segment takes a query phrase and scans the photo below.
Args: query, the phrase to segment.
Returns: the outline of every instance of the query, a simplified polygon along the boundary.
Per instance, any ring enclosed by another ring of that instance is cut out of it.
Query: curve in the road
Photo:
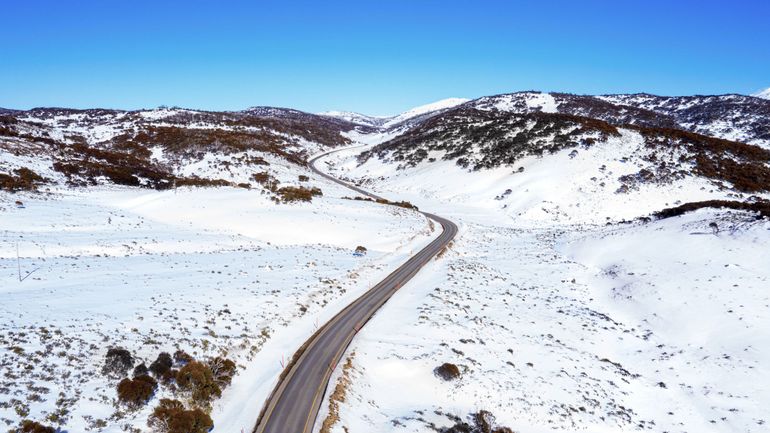
[[[333,371],[357,332],[396,291],[408,281],[452,240],[457,232],[457,226],[447,219],[428,213],[422,212],[427,217],[439,223],[443,228],[442,234],[376,285],[343,309],[313,335],[303,346],[302,352],[270,395],[254,430],[255,433],[310,433],[322,403],[324,394]],[[358,187],[345,182],[320,171],[314,164],[332,151],[320,155],[310,160],[310,168],[319,175],[366,196],[376,199],[381,198]]]

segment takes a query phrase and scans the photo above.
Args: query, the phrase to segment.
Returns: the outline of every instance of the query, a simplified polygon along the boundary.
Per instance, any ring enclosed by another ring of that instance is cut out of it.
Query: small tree
[[[217,357],[212,359],[207,363],[212,372],[214,380],[219,387],[223,389],[230,385],[235,374],[236,370],[236,364],[231,360],[221,357]]]
[[[199,409],[186,410],[183,404],[179,400],[161,399],[160,403],[153,411],[148,420],[148,426],[158,433],[207,433],[213,426],[213,422],[207,414]]]
[[[125,376],[129,370],[133,367],[133,358],[129,351],[120,347],[110,348],[105,356],[105,363],[102,370],[103,374],[114,377],[118,377]]]
[[[210,367],[198,361],[192,361],[180,369],[176,376],[177,385],[181,391],[189,393],[192,400],[201,405],[207,405],[212,400],[221,396],[221,389],[215,380],[214,375]]]
[[[137,409],[145,404],[151,399],[158,387],[157,381],[148,375],[144,375],[131,379],[125,378],[118,384],[117,389],[118,397],[119,401],[127,406],[131,409]]]
[[[149,371],[153,373],[156,377],[160,378],[172,368],[173,362],[170,354],[166,352],[161,352],[156,359],[156,360],[151,363],[149,367]]]

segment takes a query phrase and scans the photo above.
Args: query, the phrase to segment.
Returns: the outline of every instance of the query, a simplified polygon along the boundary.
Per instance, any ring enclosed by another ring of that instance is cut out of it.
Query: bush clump
[[[375,199],[376,203],[396,206],[408,209],[418,210],[418,207],[414,205],[407,201],[404,201],[396,202],[385,199],[379,198],[381,199]]]
[[[154,375],[159,378],[163,378],[171,369],[173,365],[173,361],[171,355],[166,352],[162,352],[157,356],[156,360],[151,363],[149,367],[149,371]]]
[[[103,374],[114,377],[121,377],[126,375],[128,371],[132,369],[134,362],[131,353],[127,350],[120,347],[110,348],[105,357],[105,363],[102,369]]]
[[[212,372],[214,380],[219,387],[223,389],[230,385],[235,374],[236,370],[236,364],[231,360],[221,357],[217,357],[212,359],[208,362],[208,366]]]
[[[214,376],[214,374],[209,366],[198,361],[191,361],[181,368],[176,375],[176,379],[177,385],[181,391],[187,393],[193,401],[199,404],[206,405],[212,400],[221,396],[221,389]]]
[[[213,421],[205,412],[200,409],[187,410],[179,400],[161,399],[160,403],[153,411],[148,420],[148,426],[158,433],[207,433],[213,426]]]
[[[461,372],[458,366],[454,364],[450,363],[445,363],[440,366],[434,369],[434,374],[447,381],[455,379],[461,377]]]
[[[35,421],[27,420],[23,420],[20,428],[15,430],[15,432],[20,433],[56,433],[56,429],[52,427],[44,425]],[[14,430],[11,431],[14,432]]]
[[[312,201],[312,198],[316,196],[322,196],[322,191],[316,187],[311,188],[288,186],[277,189],[276,193],[284,203],[288,203],[300,201],[304,202],[308,202]]]
[[[144,375],[131,379],[125,378],[118,384],[117,388],[118,400],[127,406],[132,409],[136,409],[147,403],[152,397],[156,391],[158,386],[157,381],[148,375]]]
[[[39,185],[43,184],[49,181],[26,167],[22,167],[17,169],[13,170],[12,174],[8,174],[0,173],[0,189],[12,192],[19,191],[36,191]]]

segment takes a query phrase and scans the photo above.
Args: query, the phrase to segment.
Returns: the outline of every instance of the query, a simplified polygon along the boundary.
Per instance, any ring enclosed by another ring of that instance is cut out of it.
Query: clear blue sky
[[[278,1],[4,0],[0,12],[0,107],[21,108],[44,106],[135,108],[169,105],[218,110],[241,109],[255,105],[285,106],[311,111],[342,109],[374,114],[389,114],[446,97],[472,97],[528,89],[582,93],[646,92],[664,94],[751,93],[770,85],[770,2],[763,0],[744,1],[678,0],[463,1],[439,0]]]

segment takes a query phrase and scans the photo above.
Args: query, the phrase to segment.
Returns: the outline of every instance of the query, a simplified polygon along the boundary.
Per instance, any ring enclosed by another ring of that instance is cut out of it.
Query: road
[[[322,327],[303,345],[304,350],[285,376],[279,383],[266,402],[254,432],[259,433],[311,433],[319,410],[324,400],[324,394],[333,370],[341,359],[345,351],[358,331],[394,293],[415,275],[454,238],[457,232],[457,226],[447,219],[431,214],[422,212],[429,218],[439,223],[443,228],[441,235],[360,297],[347,306]],[[366,196],[376,199],[380,197],[321,172],[315,165],[318,160],[332,152],[327,152],[310,160],[310,167],[317,174]]]

